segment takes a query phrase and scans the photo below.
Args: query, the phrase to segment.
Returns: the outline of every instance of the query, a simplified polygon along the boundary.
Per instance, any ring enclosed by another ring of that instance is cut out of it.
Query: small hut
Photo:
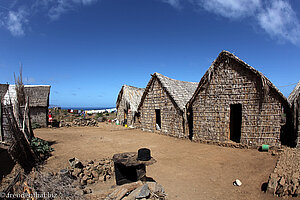
[[[47,127],[48,119],[49,96],[50,92],[50,86],[48,85],[24,85],[24,90],[25,94],[29,99],[30,113],[31,123],[36,123],[40,125],[42,127]],[[15,85],[9,85],[8,91],[7,92],[4,97],[4,104],[9,104],[10,102],[14,102],[16,99],[16,94]]]
[[[286,123],[289,116],[289,104],[283,94],[261,73],[228,51],[222,51],[217,58],[212,64],[200,81],[195,93],[187,105],[187,108],[190,114],[190,138],[196,141],[211,141],[226,142],[231,141],[251,146],[258,146],[263,144],[267,144],[275,146],[282,144],[287,144],[290,138],[287,132],[288,125]]]
[[[293,117],[293,123],[294,135],[296,142],[297,147],[300,148],[300,80],[292,92],[289,96],[288,98],[288,102],[290,103],[292,109]]]
[[[141,100],[142,95],[144,91],[144,88],[139,88],[127,85],[123,85],[119,93],[116,104],[117,112],[117,118],[123,125],[123,123],[127,123],[129,125],[133,125],[135,120],[135,117],[137,113],[137,109],[139,104]]]
[[[148,83],[144,93],[138,110],[140,113],[141,128],[153,131],[158,130],[164,134],[173,136],[183,138],[187,137],[186,132],[187,123],[185,106],[192,96],[195,91],[197,87],[198,83],[182,81],[177,80],[169,78],[158,73],[154,73],[152,77]]]
[[[48,111],[49,103],[50,87],[52,86],[46,85],[24,85],[25,93],[29,98],[30,112],[31,121],[33,124],[33,122],[38,124],[42,127],[47,127],[48,119]]]

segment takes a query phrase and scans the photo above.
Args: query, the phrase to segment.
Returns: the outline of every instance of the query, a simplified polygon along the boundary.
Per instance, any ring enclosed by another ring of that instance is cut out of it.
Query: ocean
[[[116,107],[61,107],[61,109],[68,110],[66,109],[81,110],[96,110],[111,109]],[[51,109],[51,106],[50,107]]]

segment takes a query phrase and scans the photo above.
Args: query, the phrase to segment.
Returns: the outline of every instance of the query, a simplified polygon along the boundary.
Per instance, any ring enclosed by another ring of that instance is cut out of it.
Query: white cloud
[[[296,14],[289,3],[285,1],[281,0],[274,0],[269,7],[268,7],[257,15],[257,19],[260,26],[272,37],[286,40],[296,45],[300,43],[300,25],[298,20]]]
[[[45,5],[46,2],[46,6],[48,6],[48,15],[51,20],[55,20],[59,19],[61,15],[71,10],[74,10],[80,6],[88,6],[93,4],[99,1],[100,0],[49,0],[47,3],[47,1],[43,4]],[[49,1],[51,2],[49,5]]]
[[[215,14],[224,17],[235,20],[242,20],[246,18],[252,18],[258,25],[262,29],[271,37],[277,40],[290,42],[296,45],[300,45],[300,24],[295,11],[293,9],[288,1],[289,0],[271,0],[273,1],[265,0],[184,0],[197,8],[201,8],[207,11]],[[180,5],[180,1],[185,1],[183,0],[161,0],[168,3],[176,8]],[[252,23],[253,23],[253,20],[247,20]]]
[[[13,36],[21,36],[25,35],[25,26],[28,22],[32,16],[34,16],[38,13],[45,13],[52,20],[56,20],[60,18],[63,14],[69,11],[77,9],[81,6],[87,6],[93,4],[101,0],[28,0],[28,2],[24,2],[15,0],[7,3],[8,5],[5,7],[2,6],[0,10],[0,27],[4,28],[10,31]]]
[[[24,28],[24,24],[27,23],[26,15],[27,17],[28,13],[23,9],[19,9],[17,12],[11,11],[8,12],[8,15],[5,22],[3,22],[4,26],[10,31],[13,36],[23,36],[25,33]]]
[[[180,9],[181,5],[180,4],[180,0],[161,0],[164,2],[169,4],[175,8]]]
[[[49,8],[48,15],[51,20],[55,20],[59,19],[61,15],[70,10],[71,10],[73,5],[68,1],[66,0],[58,0],[55,4],[57,5],[51,5]]]
[[[202,7],[206,10],[222,16],[224,17],[233,18],[238,18],[253,15],[254,12],[261,7],[261,1],[259,0],[194,0],[195,3]]]

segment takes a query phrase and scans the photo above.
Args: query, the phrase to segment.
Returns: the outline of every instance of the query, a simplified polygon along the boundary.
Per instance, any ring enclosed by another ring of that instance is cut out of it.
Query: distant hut
[[[288,99],[289,102],[291,106],[293,113],[293,124],[294,134],[296,142],[298,148],[300,148],[300,80],[297,85],[289,96]]]
[[[40,125],[42,127],[47,127],[48,117],[49,98],[50,90],[50,86],[48,85],[24,85],[24,90],[25,94],[29,99],[30,113],[31,123],[36,123]],[[15,101],[16,97],[16,94],[15,85],[9,85],[9,88],[7,92],[4,97],[4,102],[5,104],[9,104],[11,102]]]
[[[186,132],[186,126],[187,122],[186,115],[186,110],[185,108],[186,104],[190,99],[195,91],[197,87],[198,83],[175,80],[162,75],[158,73],[153,73],[152,77],[148,83],[144,93],[138,110],[140,113],[141,128],[153,131],[158,130],[164,134],[182,138],[187,137]]]
[[[223,142],[232,141],[251,146],[258,146],[262,144],[267,144],[277,146],[287,143],[290,136],[283,131],[287,130],[286,117],[289,117],[289,105],[286,98],[283,95],[264,75],[231,53],[223,50],[212,64],[200,81],[197,89],[187,106],[191,117],[190,124],[190,137],[196,141],[214,141]]]
[[[142,95],[144,91],[144,88],[139,88],[127,85],[123,85],[119,93],[116,104],[117,112],[117,119],[122,123],[126,122],[129,126],[134,124],[135,116],[137,113],[137,109],[139,104],[141,100]]]

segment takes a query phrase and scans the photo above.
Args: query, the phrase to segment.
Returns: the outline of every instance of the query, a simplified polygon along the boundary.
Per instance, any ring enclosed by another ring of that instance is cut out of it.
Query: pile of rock
[[[300,149],[294,149],[288,148],[283,151],[280,156],[278,160],[275,168],[273,173],[269,176],[268,185],[267,191],[275,195],[280,196],[300,196]]]
[[[107,200],[116,200],[114,199],[123,200],[129,200],[144,199],[161,200],[165,200],[167,195],[166,194],[163,187],[159,184],[156,182],[147,182],[143,183],[142,181],[137,181],[139,182],[135,182],[119,186],[110,194],[104,199]]]
[[[111,159],[90,160],[82,162],[80,162],[77,158],[73,158],[69,160],[69,162],[71,166],[70,170],[69,170],[72,176],[77,178],[78,181],[81,186],[84,186],[88,184],[92,184],[98,182],[103,182],[109,179],[113,176],[114,171],[114,167],[113,163]]]
[[[87,126],[98,126],[98,122],[94,119],[89,119],[77,118],[75,119],[71,122],[66,122],[63,120],[60,121],[60,127],[70,127],[74,126],[72,127]]]
[[[77,118],[78,119],[74,119],[72,123],[72,126],[97,126],[98,122],[97,121],[93,119],[89,119]]]

